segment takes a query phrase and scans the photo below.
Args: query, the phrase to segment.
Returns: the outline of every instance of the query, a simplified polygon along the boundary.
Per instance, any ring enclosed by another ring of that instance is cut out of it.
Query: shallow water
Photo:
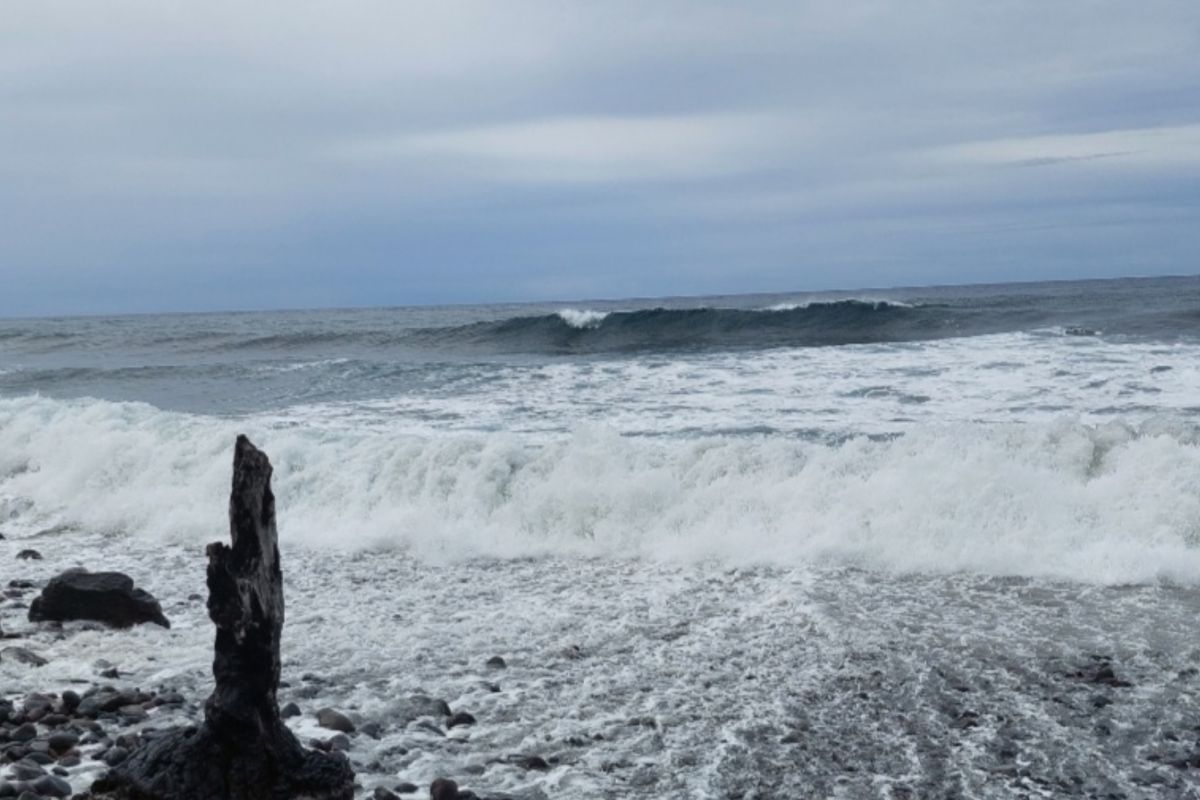
[[[746,567],[595,558],[538,558],[429,564],[396,552],[328,553],[292,547],[284,551],[288,611],[281,702],[296,699],[306,714],[292,723],[303,739],[322,735],[311,714],[329,705],[384,726],[382,739],[356,736],[351,752],[364,788],[450,776],[476,791],[552,797],[827,797],[1200,796],[1196,772],[1169,765],[1200,750],[1200,647],[1193,636],[1200,589],[1162,585],[1105,587],[1043,580],[965,575],[898,576],[853,569]],[[203,589],[203,558],[196,548],[139,545],[68,532],[35,541],[46,558],[20,570],[42,579],[75,562],[127,570],[163,601],[174,627],[112,632],[68,623],[66,636],[47,631],[32,634],[32,646],[52,661],[38,671],[0,663],[0,675],[12,694],[94,680],[98,658],[119,666],[122,683],[146,688],[166,683],[199,700],[210,686],[211,629],[202,603],[186,597]],[[479,721],[441,735],[403,720],[396,702],[416,692],[441,698]],[[512,754],[539,754],[552,769],[532,772],[503,761]],[[1113,687],[1091,680],[1104,663],[1129,687]],[[4,608],[0,624],[21,631],[20,609]],[[504,656],[508,669],[491,671],[484,664],[491,655]],[[3,542],[3,559],[11,560],[19,543]]]

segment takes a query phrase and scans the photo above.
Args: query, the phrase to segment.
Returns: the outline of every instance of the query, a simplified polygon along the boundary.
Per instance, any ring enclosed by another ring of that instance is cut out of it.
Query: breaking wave
[[[102,532],[202,543],[223,535],[233,436],[244,431],[273,457],[283,540],[351,550],[398,546],[429,559],[571,554],[624,558],[710,559],[783,565],[832,564],[902,572],[968,571],[1001,575],[1050,576],[1099,583],[1169,580],[1200,584],[1200,440],[1194,427],[1165,422],[1140,428],[1076,423],[930,426],[888,440],[853,438],[836,445],[768,437],[656,439],[622,437],[605,428],[583,428],[561,438],[541,442],[510,434],[422,437],[377,430],[361,433],[288,425],[266,418],[234,419],[164,412],[147,405],[31,398],[0,400],[0,529],[13,538],[65,524]]]
[[[704,307],[603,311],[566,309],[553,314],[516,317],[449,328],[428,329],[410,334],[410,338],[428,346],[467,347],[498,352],[523,352],[568,355],[580,354],[727,349],[754,349],[785,346],[815,346],[917,340],[964,333],[942,309],[881,301],[841,300],[767,309],[747,309]]]

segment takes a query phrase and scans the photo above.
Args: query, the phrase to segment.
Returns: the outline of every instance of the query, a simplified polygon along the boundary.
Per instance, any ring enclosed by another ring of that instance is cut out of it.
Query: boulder
[[[139,623],[153,623],[169,628],[170,624],[156,599],[144,590],[135,588],[133,580],[127,575],[117,572],[103,572],[93,573],[82,570],[71,570],[58,575],[49,582],[39,597],[33,600],[28,613],[29,620],[37,622],[45,621],[92,620],[120,628],[127,628]]]

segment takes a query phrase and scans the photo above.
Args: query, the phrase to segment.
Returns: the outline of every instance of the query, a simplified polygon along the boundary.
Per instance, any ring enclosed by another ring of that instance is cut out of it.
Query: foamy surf
[[[610,313],[587,309],[575,309],[567,308],[557,312],[558,316],[572,328],[583,329],[594,328],[600,325]]]
[[[11,535],[57,526],[200,543],[220,529],[227,481],[225,450],[237,432],[246,432],[273,454],[284,538],[313,546],[350,550],[395,547],[432,559],[571,554],[774,565],[839,564],[897,572],[1048,576],[1104,584],[1152,581],[1200,582],[1200,447],[1195,429],[1186,426],[1059,423],[924,426],[885,441],[856,436],[840,444],[748,437],[706,437],[690,440],[630,438],[603,427],[585,427],[559,439],[533,440],[510,434],[422,437],[381,430],[362,432],[279,425],[262,418],[230,419],[163,412],[145,405],[31,398],[0,401],[0,517]]]

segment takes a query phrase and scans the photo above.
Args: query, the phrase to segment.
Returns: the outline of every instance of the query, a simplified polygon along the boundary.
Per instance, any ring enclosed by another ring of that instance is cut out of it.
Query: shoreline
[[[395,553],[329,553],[294,547],[283,550],[288,607],[280,704],[296,703],[303,713],[287,721],[304,743],[337,735],[317,725],[315,713],[326,706],[346,713],[357,724],[348,749],[366,793],[407,782],[422,788],[443,775],[484,797],[622,797],[633,791],[705,797],[749,785],[762,793],[887,785],[892,796],[920,797],[951,787],[982,797],[1055,789],[1058,794],[1187,792],[1200,778],[1195,769],[1172,765],[1193,756],[1200,716],[1199,652],[1190,642],[1200,589],[1165,586],[1110,587],[967,575],[900,576],[849,570],[743,568],[562,558],[431,565]],[[25,644],[51,661],[45,668],[22,667],[15,695],[103,683],[177,690],[186,705],[153,707],[143,725],[162,728],[189,719],[211,687],[211,628],[198,594],[203,554],[184,547],[65,534],[43,540],[44,562],[15,561],[15,553],[30,542],[0,541],[0,557],[37,582],[76,561],[127,572],[160,599],[173,627],[112,631],[72,622],[59,629],[27,623],[11,599],[0,611],[5,631],[31,633]],[[473,715],[476,724],[449,726],[444,715],[408,717],[402,706],[417,694]],[[118,681],[95,675],[98,657],[117,667]],[[520,756],[539,756],[549,769],[522,767]],[[1103,683],[1104,666],[1129,687]],[[501,672],[486,666],[495,654],[508,662]],[[380,739],[362,732],[376,722]],[[0,663],[0,677],[19,673]]]

